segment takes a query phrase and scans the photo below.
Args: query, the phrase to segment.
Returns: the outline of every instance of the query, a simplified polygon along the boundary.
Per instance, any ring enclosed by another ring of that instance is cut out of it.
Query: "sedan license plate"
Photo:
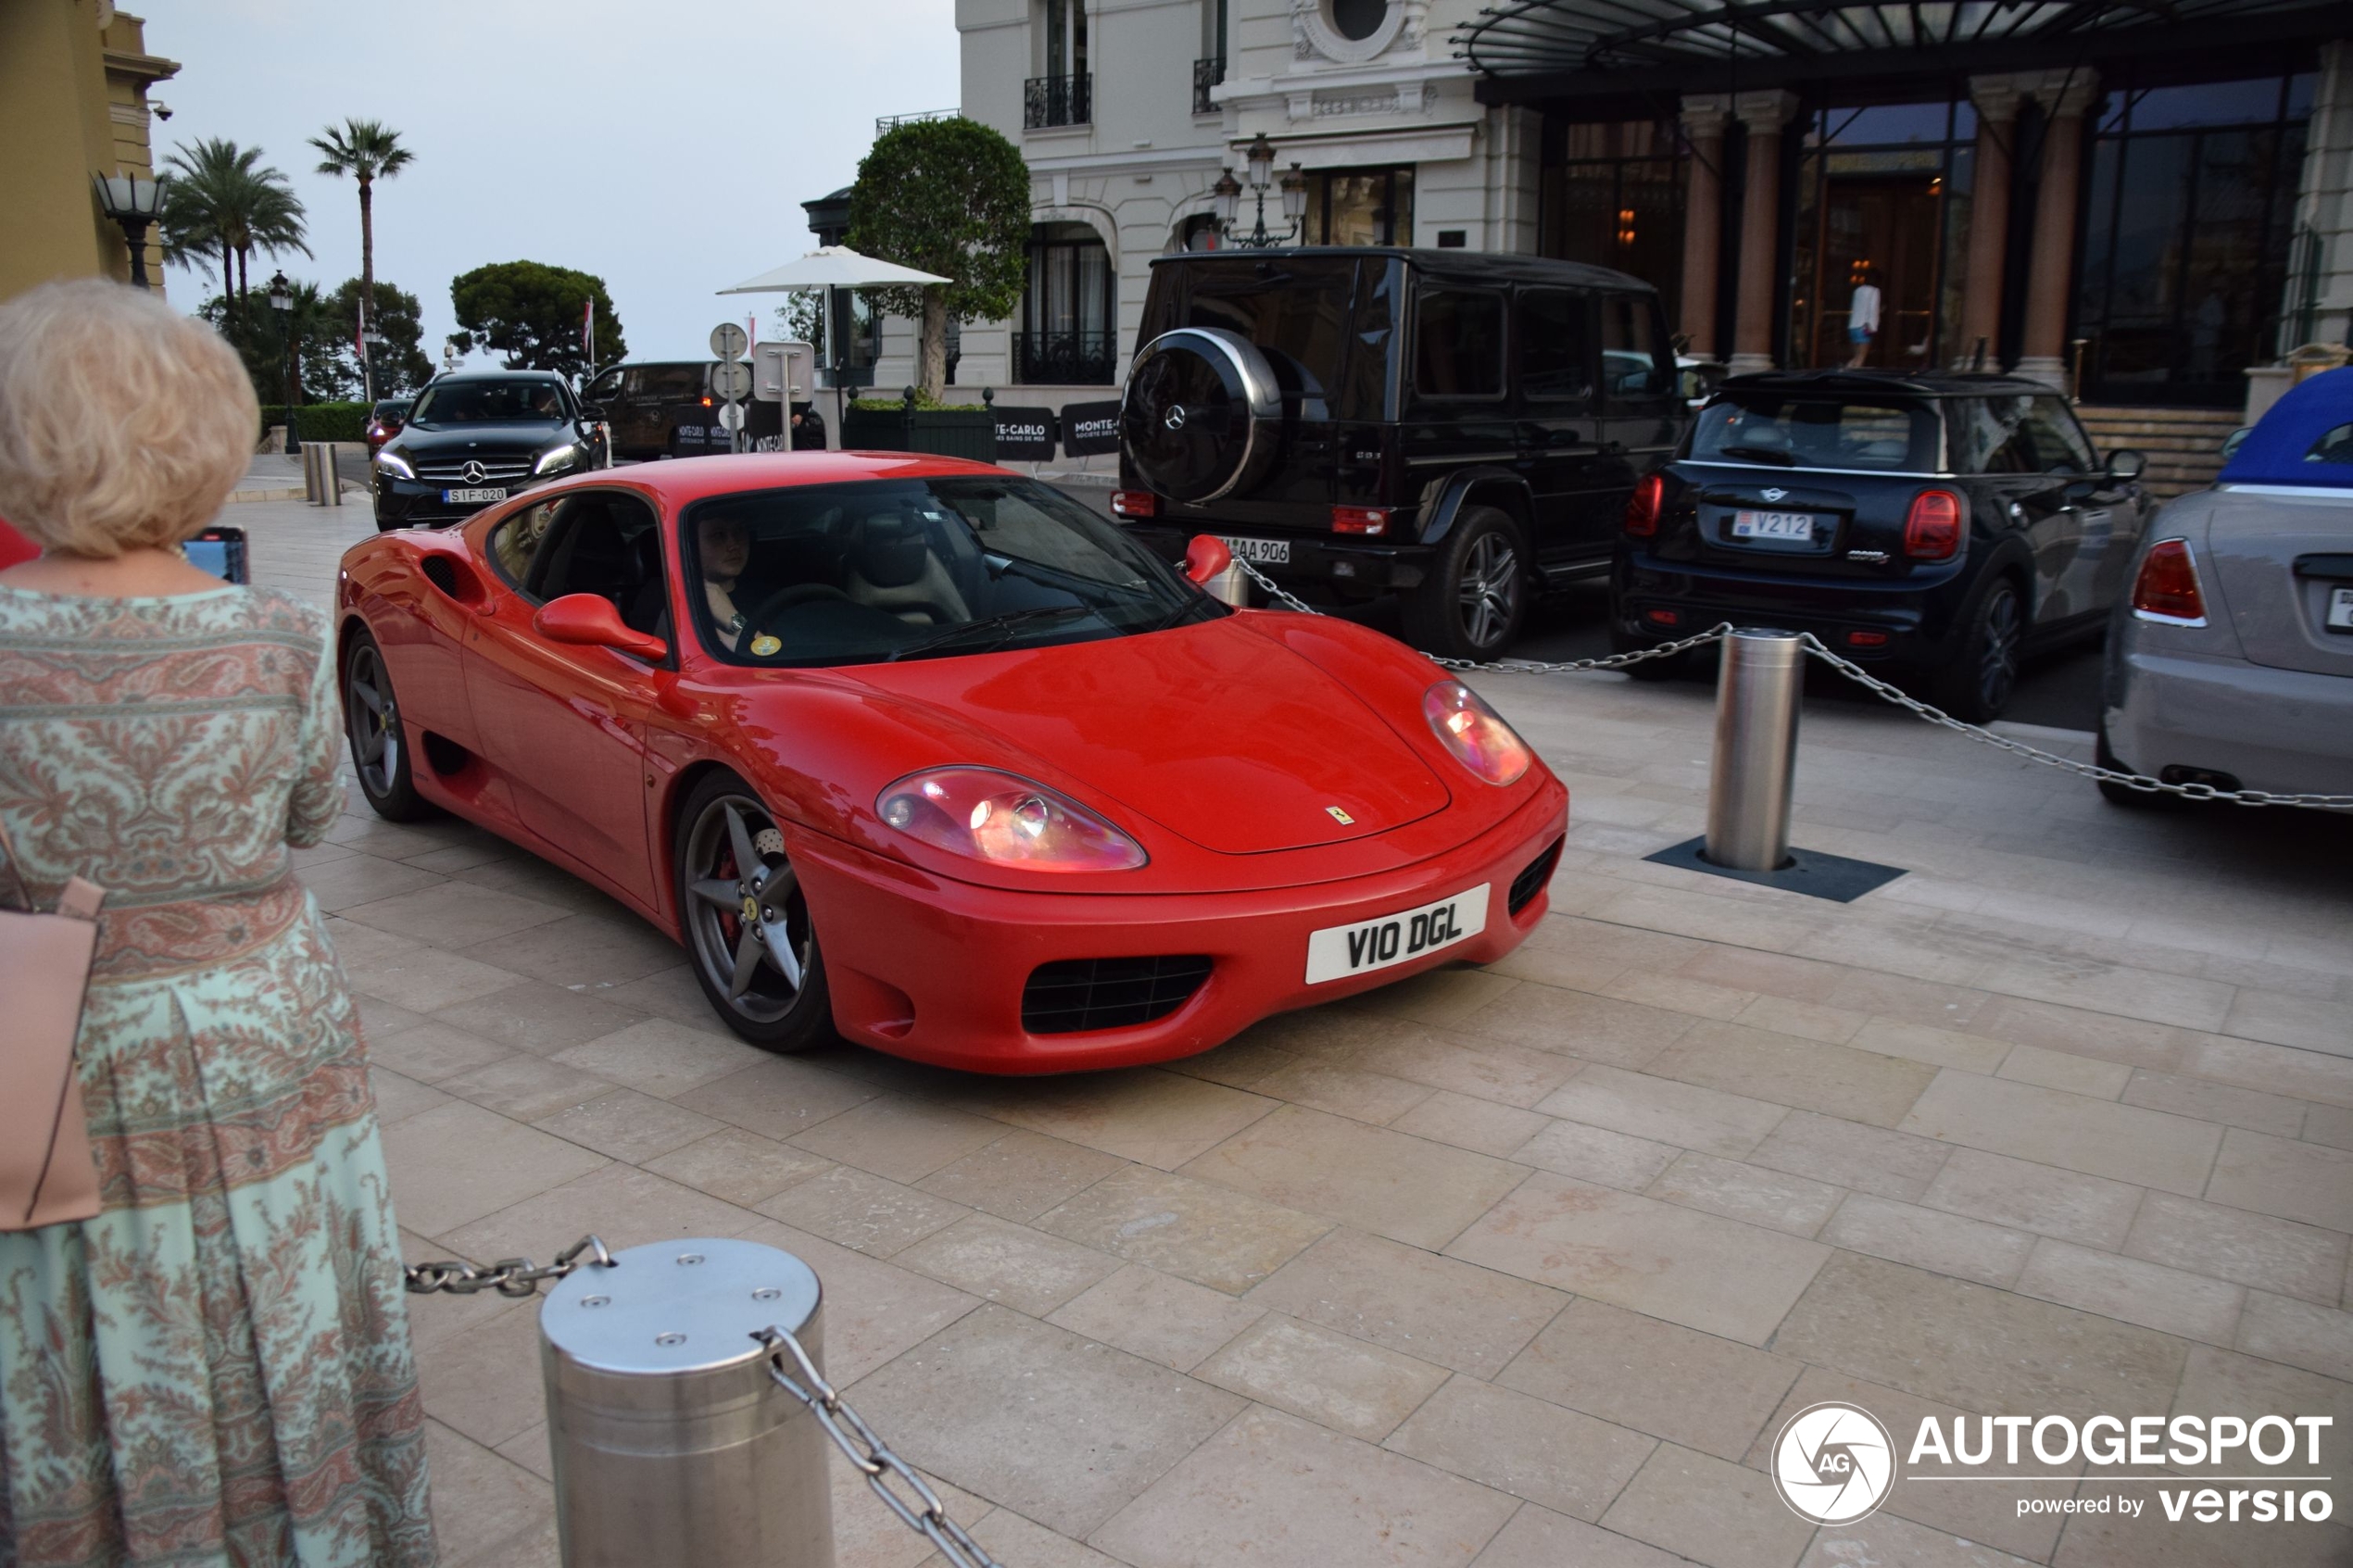
[[[2353,632],[2353,587],[2338,586],[2332,589],[2324,624],[2329,630]]]
[[[1813,537],[1814,517],[1811,513],[1741,509],[1734,512],[1731,532],[1733,538],[1748,539],[1793,540],[1810,543]]]
[[[1480,935],[1485,926],[1491,884],[1485,884],[1415,909],[1357,923],[1317,930],[1310,935],[1305,982],[1313,985],[1398,965]]]
[[[1286,540],[1268,540],[1218,535],[1234,558],[1256,564],[1289,565],[1290,558],[1290,542]]]
[[[508,497],[508,490],[502,487],[446,488],[442,494],[443,504],[472,504],[502,501]]]

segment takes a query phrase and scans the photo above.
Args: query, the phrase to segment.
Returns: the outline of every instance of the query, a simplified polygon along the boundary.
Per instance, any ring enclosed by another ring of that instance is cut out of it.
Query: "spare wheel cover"
[[[1276,447],[1282,405],[1277,383],[1264,355],[1240,333],[1219,328],[1183,328],[1155,337],[1138,356],[1122,398],[1121,445],[1142,479],[1154,491],[1179,501],[1200,503],[1222,499],[1256,477]]]

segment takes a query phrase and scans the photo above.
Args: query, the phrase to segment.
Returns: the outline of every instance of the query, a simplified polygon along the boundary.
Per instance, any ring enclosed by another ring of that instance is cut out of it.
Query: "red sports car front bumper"
[[[1263,1017],[1371,989],[1452,961],[1491,962],[1516,948],[1549,906],[1541,889],[1515,912],[1508,906],[1512,883],[1550,851],[1566,831],[1567,792],[1549,777],[1520,809],[1478,838],[1402,870],[1305,886],[1219,894],[1102,896],[1016,892],[947,881],[830,838],[798,838],[790,850],[818,924],[837,1025],[846,1036],[912,1060],[990,1073],[1038,1073],[1106,1069],[1186,1057],[1215,1047]],[[1061,960],[1180,955],[1207,957],[1210,973],[1176,1010],[1149,1023],[1075,1033],[1032,1034],[1023,1026],[1024,991],[1038,966]],[[1490,889],[1485,927],[1475,936],[1388,968],[1312,985],[1305,980],[1309,934],[1409,910],[1484,884]]]

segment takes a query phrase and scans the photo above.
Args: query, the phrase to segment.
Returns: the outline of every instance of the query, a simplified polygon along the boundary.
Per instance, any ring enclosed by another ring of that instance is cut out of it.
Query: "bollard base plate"
[[[1842,902],[1849,902],[1906,873],[1906,870],[1826,853],[1791,848],[1791,863],[1774,872],[1749,872],[1714,864],[1704,858],[1704,834],[1645,857],[1650,861]]]

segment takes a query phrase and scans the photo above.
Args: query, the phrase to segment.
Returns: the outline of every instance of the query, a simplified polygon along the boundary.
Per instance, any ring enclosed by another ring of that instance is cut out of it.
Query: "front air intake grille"
[[[418,461],[415,471],[421,481],[463,485],[487,484],[491,485],[509,484],[529,476],[534,459],[531,456],[501,456],[482,457],[474,459],[481,470],[479,479],[466,474],[466,460],[431,462]]]
[[[1549,882],[1561,854],[1564,840],[1555,840],[1515,878],[1508,894],[1507,905],[1510,914],[1516,916],[1541,893]]]
[[[1033,1035],[1050,1035],[1133,1026],[1156,1021],[1176,1010],[1195,993],[1211,972],[1211,960],[1204,956],[1159,956],[1061,960],[1040,965],[1030,976],[1023,996],[1022,1021],[1025,1030]]]

